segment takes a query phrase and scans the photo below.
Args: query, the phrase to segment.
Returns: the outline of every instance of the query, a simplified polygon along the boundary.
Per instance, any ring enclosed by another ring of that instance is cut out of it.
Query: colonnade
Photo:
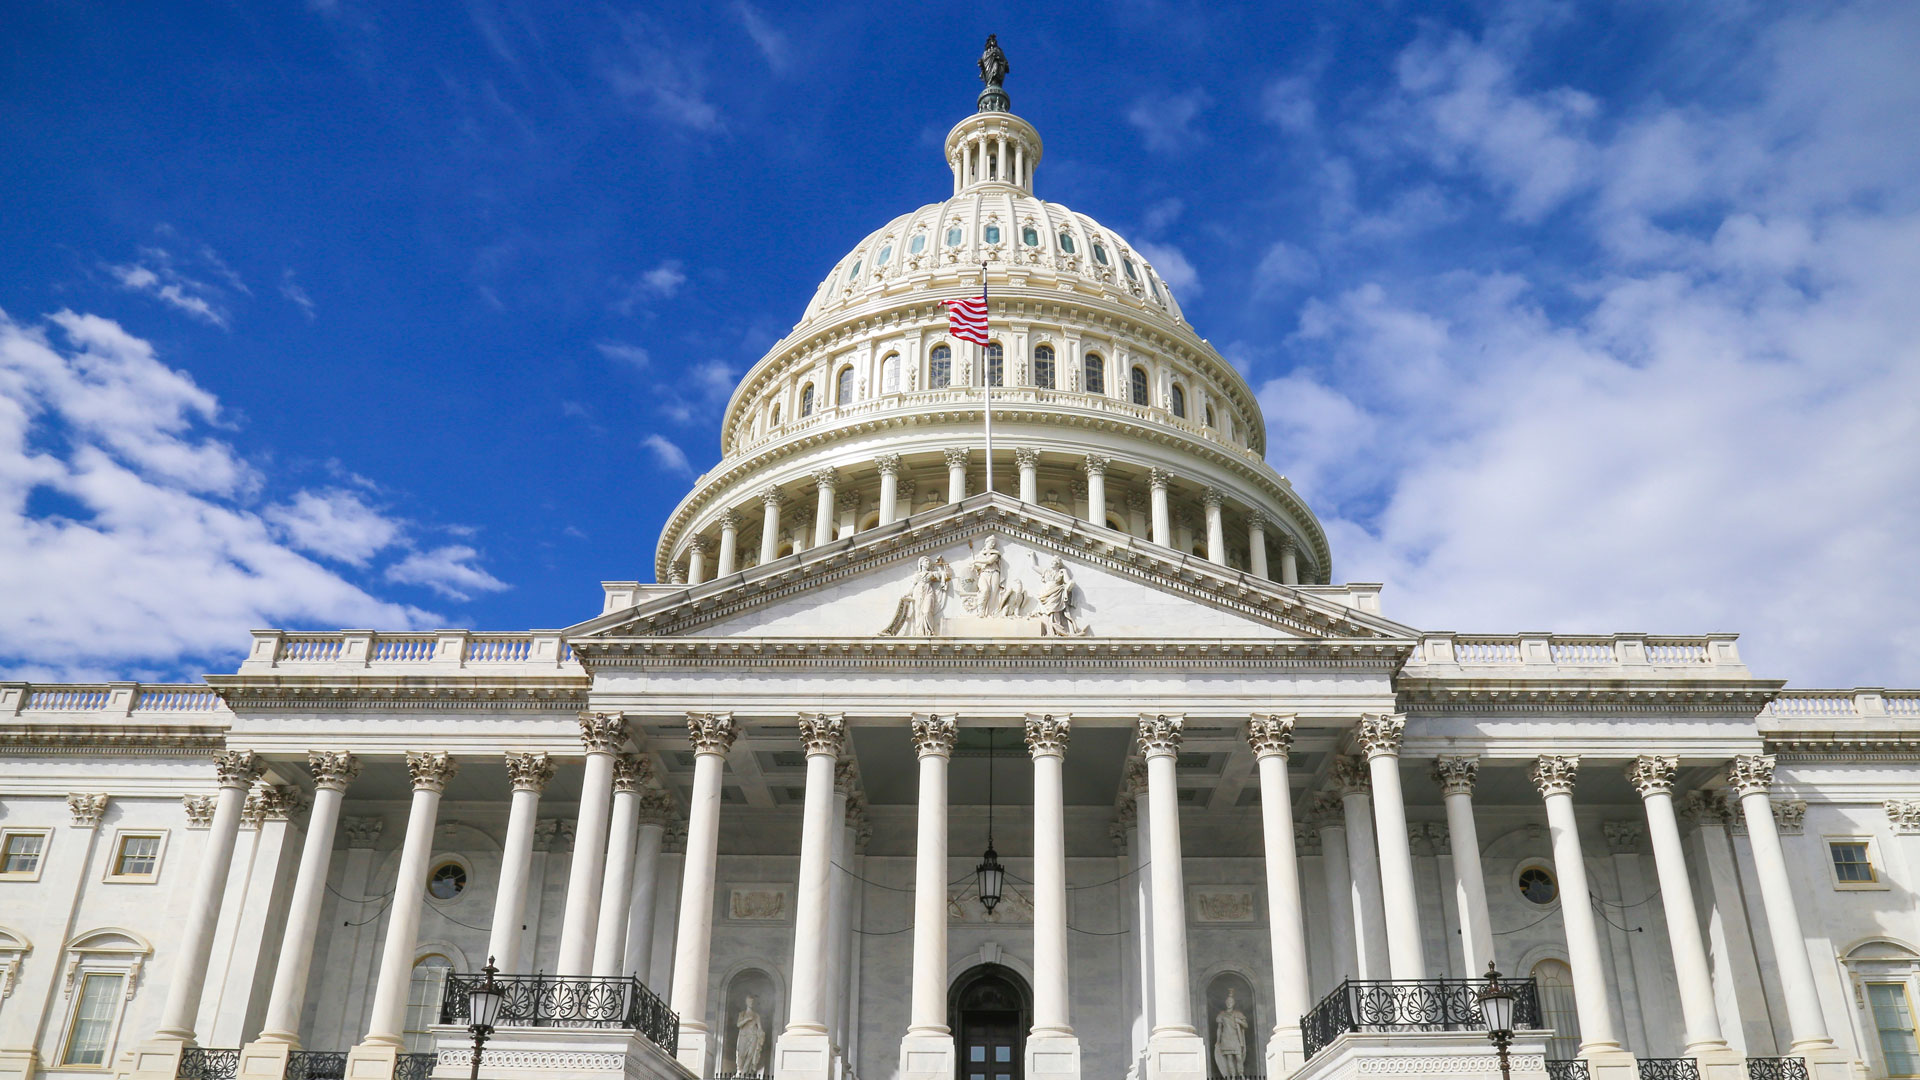
[[[858,494],[850,491],[845,469],[822,467],[808,474],[814,486],[812,527],[785,518],[797,500],[779,486],[764,488],[755,497],[761,505],[758,563],[773,562],[787,543],[798,550],[855,534],[860,528]],[[1260,510],[1244,510],[1247,572],[1290,585],[1300,584],[1300,560],[1296,539]],[[1177,515],[1172,495],[1177,477],[1167,469],[1147,467],[1145,505],[1133,498],[1123,507],[1130,529],[1165,547],[1178,547],[1177,520],[1187,515],[1184,506]],[[701,534],[688,539],[684,583],[692,585],[738,572],[740,511],[728,508],[716,517],[717,541]],[[1211,562],[1226,565],[1230,561],[1226,513],[1231,501],[1224,490],[1206,485],[1198,493],[1199,518],[1185,525]],[[1107,481],[1113,459],[1099,454],[1073,455],[1082,480],[1076,482],[1074,513],[1080,513],[1081,489],[1084,493],[1084,520],[1107,528],[1111,509]],[[876,527],[890,524],[911,511],[902,499],[904,466],[900,453],[883,453],[871,459],[878,482]],[[1040,504],[1039,472],[1041,451],[1019,446],[1013,452],[1020,501]],[[967,496],[971,450],[955,447],[944,451],[947,503],[958,503]],[[1279,554],[1277,574],[1272,571],[1268,548],[1270,540]]]

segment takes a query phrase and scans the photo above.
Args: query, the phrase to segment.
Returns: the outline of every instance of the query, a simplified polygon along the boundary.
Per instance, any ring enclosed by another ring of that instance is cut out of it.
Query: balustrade
[[[1590,1080],[1590,1072],[1586,1062],[1582,1059],[1575,1058],[1571,1059],[1547,1059],[1544,1064],[1549,1080]]]
[[[239,1049],[222,1049],[198,1047],[186,1047],[183,1051],[176,1074],[177,1080],[234,1080],[237,1074],[240,1054]]]
[[[1485,1021],[1479,1005],[1479,993],[1486,983],[1475,979],[1441,979],[1433,980],[1346,980],[1302,1018],[1302,1035],[1306,1057],[1310,1058],[1341,1035],[1354,1032],[1464,1031],[1485,1029]],[[1515,994],[1514,1021],[1516,1028],[1538,1028],[1540,1015],[1536,982],[1530,978],[1503,982]]]
[[[505,990],[497,1027],[630,1028],[671,1056],[677,1052],[679,1017],[656,995],[635,977],[559,977],[537,975],[496,975],[493,980]],[[450,974],[445,986],[440,1019],[443,1024],[468,1023],[468,993],[486,980],[485,974]]]
[[[1701,1080],[1697,1060],[1689,1057],[1671,1058],[1657,1058],[1641,1057],[1637,1059],[1639,1080]]]
[[[307,1051],[301,1050],[290,1053],[284,1080],[344,1080],[348,1054],[343,1051]]]
[[[1746,1064],[1749,1080],[1809,1080],[1809,1070],[1804,1057],[1784,1057],[1748,1058]]]

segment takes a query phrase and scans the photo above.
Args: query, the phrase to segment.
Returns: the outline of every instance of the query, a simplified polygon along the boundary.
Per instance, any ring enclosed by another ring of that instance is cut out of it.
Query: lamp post
[[[504,1002],[505,990],[494,978],[498,971],[491,956],[483,969],[484,981],[471,987],[468,992],[470,1027],[474,1039],[471,1073],[472,1080],[478,1080],[483,1046],[489,1035],[493,1032]]]
[[[1003,896],[1004,868],[999,862],[992,841],[994,803],[993,790],[993,729],[988,727],[988,780],[989,814],[987,833],[987,843],[982,862],[976,866],[976,890],[985,910],[990,914]]]
[[[1500,982],[1500,974],[1491,960],[1486,975],[1486,981],[1477,998],[1487,1027],[1489,1039],[1497,1049],[1503,1080],[1510,1080],[1509,1048],[1512,1041],[1515,1005],[1515,997],[1511,990]]]

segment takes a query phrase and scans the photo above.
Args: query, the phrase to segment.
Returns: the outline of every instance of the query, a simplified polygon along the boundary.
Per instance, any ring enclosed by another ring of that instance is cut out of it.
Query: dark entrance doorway
[[[949,1022],[955,1035],[957,1055],[957,1080],[1023,1080],[1024,1041],[1031,1024],[1031,990],[1016,972],[999,964],[983,964],[966,971],[954,982],[949,995]]]

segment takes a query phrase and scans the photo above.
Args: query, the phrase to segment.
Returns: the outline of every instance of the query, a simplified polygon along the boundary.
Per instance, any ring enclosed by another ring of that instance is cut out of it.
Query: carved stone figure
[[[736,1076],[763,1076],[766,1037],[764,1025],[756,1009],[757,997],[750,994],[745,997],[745,1003],[735,1021],[736,1032],[734,1054]]]
[[[1036,597],[1035,615],[1041,622],[1043,636],[1084,636],[1090,631],[1078,622],[1073,613],[1075,583],[1063,560],[1057,555],[1041,573],[1041,588]]]
[[[951,578],[951,571],[943,559],[922,556],[919,560],[908,591],[898,603],[893,620],[880,633],[886,636],[932,636],[937,634]]]
[[[968,563],[975,590],[966,600],[966,608],[970,614],[993,617],[1003,615],[1008,593],[1003,592],[1004,562],[995,537],[989,536],[980,551]]]
[[[1223,1008],[1214,1019],[1214,1061],[1221,1077],[1227,1080],[1239,1080],[1244,1074],[1248,1020],[1245,1014],[1236,1007],[1234,991],[1228,990]]]
[[[986,40],[984,49],[979,61],[980,79],[989,87],[1002,87],[1006,76],[1011,71],[1004,53],[997,44],[997,35],[990,34]]]

